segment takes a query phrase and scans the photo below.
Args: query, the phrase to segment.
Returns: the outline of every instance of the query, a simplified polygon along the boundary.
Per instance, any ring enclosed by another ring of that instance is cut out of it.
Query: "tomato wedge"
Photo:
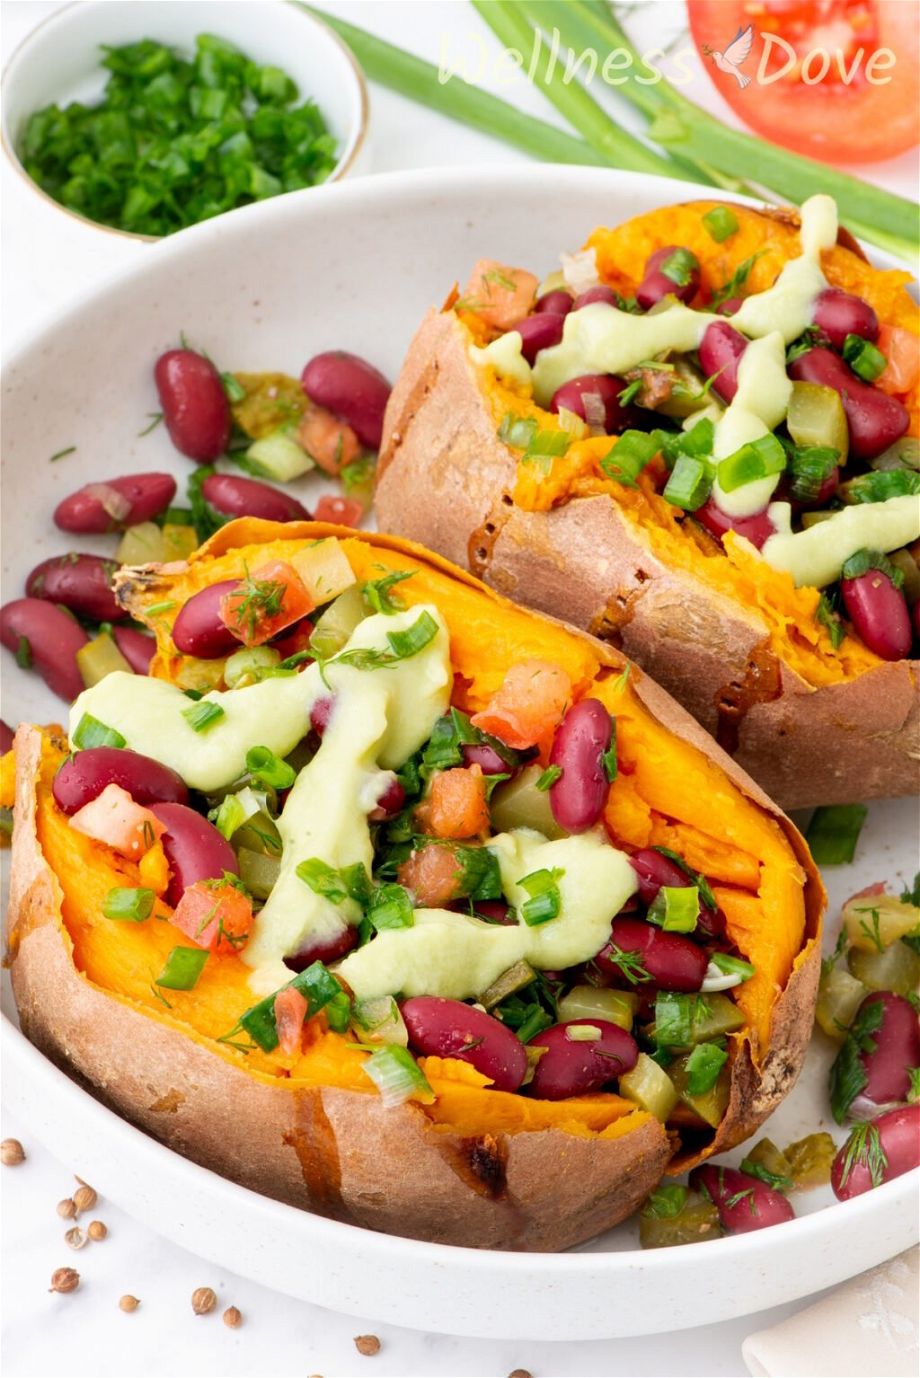
[[[524,749],[535,746],[547,752],[571,694],[571,681],[562,669],[550,663],[534,659],[518,663],[508,670],[501,686],[483,710],[472,717],[471,722],[481,730],[495,736],[513,749]]]
[[[170,921],[198,946],[220,955],[231,955],[242,950],[249,940],[253,923],[252,903],[248,896],[230,882],[219,880],[201,880],[186,888]]]
[[[234,636],[248,646],[260,645],[270,640],[313,610],[314,604],[300,576],[292,566],[282,561],[273,561],[248,574],[237,590],[229,593],[221,601],[221,619]]]
[[[354,462],[361,453],[361,445],[353,429],[324,408],[312,405],[306,411],[300,424],[298,438],[303,448],[319,467],[332,476],[338,476],[344,467]]]
[[[917,8],[910,0],[687,0],[692,35],[708,75],[739,118],[767,139],[826,162],[850,164],[888,159],[915,147],[920,139],[920,95]],[[737,33],[752,24],[754,41],[748,58],[735,66],[729,50]]]

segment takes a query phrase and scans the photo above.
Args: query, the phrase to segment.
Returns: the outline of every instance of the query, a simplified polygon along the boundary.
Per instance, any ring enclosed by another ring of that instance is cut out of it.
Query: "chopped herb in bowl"
[[[192,59],[153,39],[103,49],[102,65],[110,74],[100,104],[49,105],[28,118],[19,152],[25,169],[42,190],[65,207],[94,221],[126,231],[160,237],[242,205],[323,182],[337,164],[337,146],[321,112],[310,99],[300,104],[297,83],[279,67],[255,63],[231,43],[212,34],[198,34]]]

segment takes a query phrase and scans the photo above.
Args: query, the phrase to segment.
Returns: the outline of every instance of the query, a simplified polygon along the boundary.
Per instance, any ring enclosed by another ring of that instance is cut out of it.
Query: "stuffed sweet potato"
[[[26,1035],[120,1113],[186,1155],[269,1196],[366,1227],[481,1248],[561,1249],[609,1227],[634,1210],[667,1168],[686,1166],[751,1134],[794,1082],[809,1038],[818,973],[822,887],[798,832],[664,693],[609,646],[515,606],[450,565],[407,543],[315,524],[242,520],[225,527],[185,563],[123,570],[117,595],[158,637],[151,678],[110,674],[73,704],[69,743],[60,729],[19,728],[10,935],[13,985]]]
[[[381,526],[435,548],[520,602],[550,612],[617,644],[656,677],[776,800],[786,808],[908,793],[917,789],[920,488],[917,310],[903,272],[875,270],[837,225],[832,201],[816,196],[799,215],[700,202],[663,209],[591,235],[586,249],[540,287],[532,273],[483,260],[464,293],[424,320],[411,346],[387,411],[376,501]]]

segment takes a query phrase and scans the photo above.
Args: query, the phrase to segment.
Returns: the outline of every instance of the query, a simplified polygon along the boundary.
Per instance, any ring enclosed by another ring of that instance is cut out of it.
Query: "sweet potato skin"
[[[759,653],[769,629],[757,611],[718,593],[688,572],[667,566],[649,547],[642,532],[606,493],[575,498],[547,512],[529,512],[513,505],[517,458],[500,440],[467,350],[463,328],[451,313],[426,316],[412,342],[387,410],[375,502],[380,527],[444,552],[510,598],[611,640],[659,681],[709,731],[730,748],[734,758],[784,809],[908,794],[917,791],[920,724],[920,663],[883,663],[853,679],[815,688],[789,662],[777,661],[764,679]],[[740,697],[745,707],[739,714],[725,708]]]
[[[675,1147],[662,1127],[649,1118],[619,1138],[575,1136],[558,1129],[466,1137],[434,1123],[415,1104],[384,1112],[376,1096],[336,1087],[288,1087],[255,1074],[181,1031],[168,1015],[156,1016],[94,985],[76,969],[61,912],[61,888],[41,850],[36,830],[36,778],[41,755],[40,730],[24,725],[17,734],[17,792],[9,934],[14,989],[25,1032],[47,1055],[125,1117],[195,1161],[275,1199],[372,1229],[472,1247],[558,1251],[609,1228],[634,1210],[664,1173]],[[792,1085],[799,1071],[809,1036],[818,974],[823,890],[802,838],[759,789],[653,681],[635,671],[630,681],[648,713],[696,748],[781,825],[805,876],[805,934],[791,975],[773,1010],[767,1046],[755,1046],[747,1032],[732,1039],[732,1089],[729,1110],[716,1137],[686,1142],[672,1168],[681,1169],[752,1134]],[[317,524],[244,521],[221,529],[200,556],[216,555],[253,542],[333,536],[355,539],[355,532]],[[499,617],[507,601],[439,558],[389,536],[362,538],[416,560],[479,592]],[[604,667],[618,671],[626,662],[617,650],[593,641],[592,649]],[[123,596],[128,602],[146,580],[125,575]]]

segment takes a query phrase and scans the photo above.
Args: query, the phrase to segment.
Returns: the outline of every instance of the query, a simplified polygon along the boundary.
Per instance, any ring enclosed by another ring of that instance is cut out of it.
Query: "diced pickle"
[[[883,452],[869,461],[872,468],[876,470],[908,469],[916,471],[920,469],[920,442],[917,438],[910,436],[903,436]]]
[[[863,999],[869,992],[869,988],[843,968],[834,968],[821,978],[815,1017],[817,1023],[824,1033],[836,1041],[841,1041]]]
[[[896,941],[881,951],[866,951],[853,947],[847,953],[847,964],[852,975],[866,987],[876,991],[891,991],[906,997],[917,991],[920,980],[920,955],[902,941]]]
[[[203,693],[222,687],[224,680],[225,661],[221,659],[207,660],[189,656],[183,656],[172,673],[173,682],[182,690],[193,689]]]
[[[788,1162],[795,1189],[803,1190],[825,1185],[830,1181],[831,1167],[838,1148],[828,1132],[817,1132],[787,1146],[784,1152],[784,1156]]]
[[[843,907],[843,918],[849,944],[859,949],[876,952],[909,934],[920,934],[920,908],[885,893],[877,895],[865,895],[854,897]]]
[[[889,553],[887,558],[903,575],[902,591],[908,603],[912,605],[920,600],[920,566],[911,551],[905,548]]]
[[[479,1001],[485,1010],[490,1010],[516,992],[536,979],[534,970],[526,961],[520,960],[505,971],[480,995]]]
[[[339,652],[345,645],[358,625],[367,615],[360,588],[356,583],[333,600],[317,621],[310,639],[311,650],[324,659]]]
[[[162,528],[162,536],[164,553],[163,557],[165,561],[183,560],[196,549],[199,543],[197,533],[194,526],[170,523],[165,523]]]
[[[498,787],[493,794],[490,807],[491,820],[496,833],[523,827],[534,829],[550,839],[557,839],[567,835],[556,821],[550,805],[549,792],[538,790],[536,784],[543,772],[538,763],[526,767],[512,780]]]
[[[245,848],[249,850],[262,853],[270,857],[280,858],[282,851],[282,844],[279,831],[273,819],[263,810],[248,819],[233,835],[232,843],[235,848]]]
[[[835,389],[819,384],[797,381],[793,385],[786,419],[789,432],[796,444],[802,446],[831,447],[838,451],[840,465],[845,464],[848,451],[848,427],[841,397]]]
[[[115,670],[132,674],[132,668],[108,633],[101,633],[92,640],[82,646],[76,653],[76,663],[85,687],[89,689]]]
[[[655,1116],[660,1122],[665,1123],[677,1102],[677,1092],[668,1074],[647,1054],[640,1052],[635,1065],[631,1071],[621,1076],[619,1080],[619,1093]]]
[[[705,380],[704,375],[683,358],[677,358],[669,372],[671,387],[668,395],[654,406],[655,411],[673,418],[682,419],[692,415],[709,405],[712,399],[709,393],[704,391]]]
[[[693,1192],[689,1192],[683,1206],[677,1214],[661,1217],[642,1211],[639,1218],[640,1242],[643,1248],[654,1248],[695,1243],[700,1241],[719,1237],[720,1231],[718,1210],[712,1202]]]
[[[253,439],[259,439],[270,434],[283,425],[298,421],[306,406],[306,399],[300,380],[281,373],[237,373],[234,378],[245,390],[245,396],[232,406],[234,421]]]
[[[275,668],[280,664],[281,657],[278,651],[269,646],[255,646],[242,648],[230,655],[225,664],[224,677],[227,688],[234,689],[245,687],[258,681],[263,670]]]
[[[808,529],[830,519],[837,514],[833,511],[807,511],[801,513],[801,521],[803,528]]]
[[[162,529],[155,522],[149,521],[129,527],[124,531],[114,557],[119,563],[134,565],[156,562],[162,562],[167,558]]]
[[[279,877],[281,860],[279,856],[272,856],[243,847],[237,852],[241,878],[251,893],[258,899],[267,899]]]
[[[669,1065],[668,1074],[682,1103],[688,1107],[707,1124],[714,1128],[718,1126],[724,1117],[728,1104],[730,1092],[731,1076],[728,1063],[724,1064],[713,1087],[706,1093],[699,1095],[692,1095],[687,1091],[688,1077],[687,1064],[689,1055],[684,1055]]]
[[[754,1164],[766,1170],[773,1178],[789,1184],[793,1182],[792,1166],[788,1160],[786,1154],[782,1151],[767,1137],[759,1140],[745,1155],[745,1162]],[[784,1189],[790,1189],[788,1185]]]
[[[397,1044],[403,1047],[408,1047],[408,1032],[397,1002],[391,995],[355,1001],[352,1010],[352,1025],[361,1042],[388,1044]]]
[[[640,1000],[637,994],[588,985],[576,985],[558,1001],[558,1011],[560,1020],[569,1020],[583,1018],[594,1018],[605,1019],[630,1032]]]

